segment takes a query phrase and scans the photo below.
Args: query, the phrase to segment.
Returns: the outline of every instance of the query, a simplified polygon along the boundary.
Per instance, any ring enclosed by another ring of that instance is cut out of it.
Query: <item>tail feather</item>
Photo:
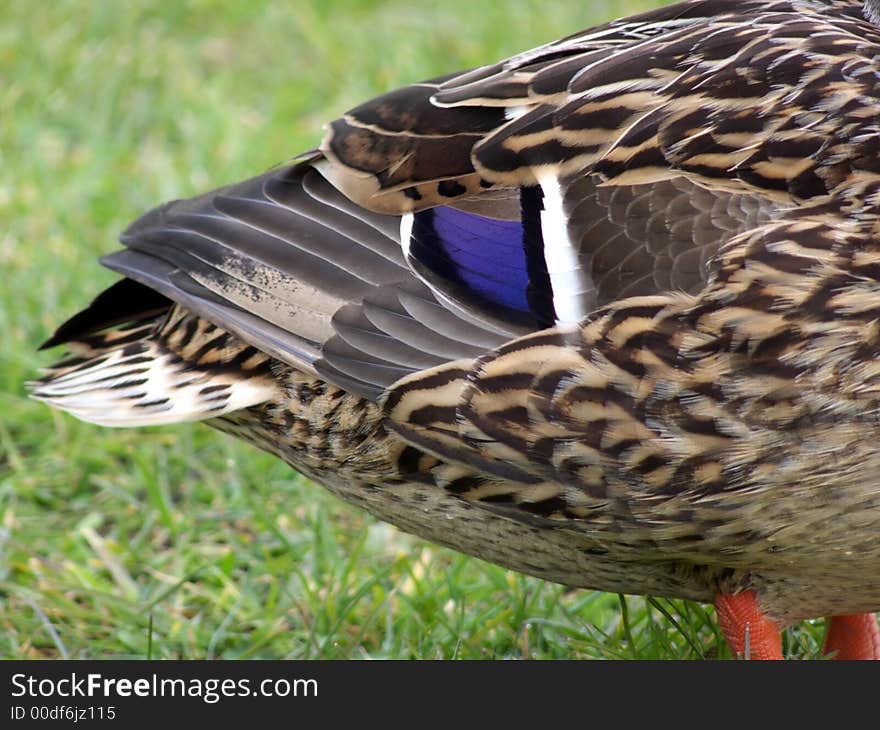
[[[121,427],[155,425],[212,418],[261,403],[278,396],[279,386],[271,371],[271,358],[199,318],[180,314],[169,317],[164,325],[139,323],[106,331],[70,344],[71,357],[48,369],[42,378],[29,384],[32,397],[69,412],[80,419],[100,425]]]

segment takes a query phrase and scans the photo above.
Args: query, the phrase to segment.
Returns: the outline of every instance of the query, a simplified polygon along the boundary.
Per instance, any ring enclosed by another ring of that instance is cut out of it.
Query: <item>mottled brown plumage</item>
[[[880,609],[880,214],[880,37],[873,4],[795,0],[767,2],[688,1],[589,30],[491,66],[417,84],[365,103],[332,123],[322,146],[287,167],[189,201],[171,202],[134,223],[122,237],[127,248],[104,259],[127,282],[62,327],[50,343],[69,341],[79,360],[60,364],[35,385],[35,395],[90,420],[119,425],[198,418],[267,449],[343,498],[404,530],[517,570],[573,586],[710,601],[750,593],[774,626],[813,617],[868,613]],[[486,269],[480,257],[494,257],[507,274]],[[468,238],[466,222],[490,232]],[[122,319],[138,325],[97,332]]]

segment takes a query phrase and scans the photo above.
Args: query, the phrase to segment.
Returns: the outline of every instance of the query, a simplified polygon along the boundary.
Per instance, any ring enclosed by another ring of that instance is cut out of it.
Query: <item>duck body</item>
[[[716,602],[727,639],[741,652],[744,632],[766,620],[772,631],[808,617],[861,615],[880,609],[880,169],[880,61],[880,35],[873,6],[849,2],[717,2],[680,3],[585,31],[497,64],[407,87],[361,105],[332,123],[322,145],[285,167],[187,201],[169,202],[132,224],[104,263],[125,277],[57,331],[45,346],[67,343],[72,355],[34,385],[34,395],[95,423],[130,426],[198,419],[258,445],[347,500],[408,532],[519,571],[578,587]],[[873,618],[859,622],[859,656],[880,655],[880,636]],[[848,651],[847,640],[829,638],[831,650]]]

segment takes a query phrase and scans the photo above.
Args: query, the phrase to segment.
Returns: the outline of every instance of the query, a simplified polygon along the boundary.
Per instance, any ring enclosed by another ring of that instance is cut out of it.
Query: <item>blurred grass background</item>
[[[530,579],[416,540],[347,507],[272,458],[200,425],[138,430],[109,430],[81,423],[26,398],[23,383],[53,356],[34,349],[53,329],[116,278],[95,259],[115,247],[119,230],[149,207],[261,172],[318,142],[323,123],[365,99],[405,83],[493,61],[602,21],[660,4],[651,0],[580,3],[563,0],[484,1],[276,0],[166,2],[59,0],[48,3],[3,3],[0,7],[0,368],[0,658],[643,658],[727,656],[709,609],[691,604],[576,591]],[[821,639],[818,626],[788,633],[788,655],[815,656]]]

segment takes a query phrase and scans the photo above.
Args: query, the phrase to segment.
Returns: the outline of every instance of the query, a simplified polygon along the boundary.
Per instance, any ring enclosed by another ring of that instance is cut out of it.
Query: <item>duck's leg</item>
[[[829,619],[827,632],[823,648],[823,654],[834,654],[833,659],[852,660],[880,660],[880,631],[874,614],[867,613],[863,614],[834,616]]]
[[[764,660],[782,660],[781,632],[778,626],[760,610],[755,592],[749,589],[735,595],[721,594],[716,595],[715,603],[719,624],[725,637],[735,656],[747,659]]]

